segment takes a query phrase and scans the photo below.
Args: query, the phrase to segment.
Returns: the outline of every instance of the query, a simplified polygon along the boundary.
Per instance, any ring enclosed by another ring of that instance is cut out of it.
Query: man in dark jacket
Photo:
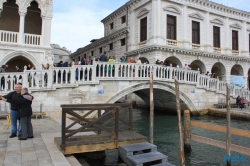
[[[28,138],[34,138],[33,135],[33,129],[31,121],[32,110],[31,106],[32,102],[32,99],[30,99],[31,94],[28,94],[28,90],[27,88],[23,88],[21,91],[21,95],[16,99],[6,99],[3,97],[0,98],[5,101],[10,103],[14,103],[19,105],[19,113],[22,129],[21,138],[18,139],[20,140],[25,140]]]
[[[18,133],[18,137],[22,136],[21,135],[21,125],[19,120],[18,119],[18,104],[16,103],[11,103],[11,110],[10,114],[11,120],[11,127],[12,125],[11,135],[8,137],[11,138],[16,137]],[[15,84],[15,91],[8,93],[7,95],[3,96],[5,99],[10,99],[14,100],[18,99],[21,95],[20,92],[21,94],[22,85],[18,84]],[[17,121],[18,123],[18,128],[17,125]]]

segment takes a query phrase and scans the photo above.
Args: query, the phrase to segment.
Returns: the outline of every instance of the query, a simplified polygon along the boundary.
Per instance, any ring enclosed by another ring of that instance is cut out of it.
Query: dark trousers
[[[31,136],[33,136],[33,128],[31,122],[31,116],[26,116],[28,117],[21,117],[20,119],[22,127],[22,131],[21,138],[33,137]]]

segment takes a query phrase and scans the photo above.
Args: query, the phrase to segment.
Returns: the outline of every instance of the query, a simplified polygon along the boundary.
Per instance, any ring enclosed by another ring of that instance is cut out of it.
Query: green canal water
[[[155,109],[154,128],[154,144],[157,145],[158,150],[168,156],[169,162],[178,166],[180,161],[179,156],[179,146],[178,125],[178,121],[177,116],[173,115],[169,115],[164,112],[159,112]],[[193,141],[191,143],[192,149],[190,153],[186,153],[185,156],[186,166],[225,166],[224,156],[226,155],[226,150],[217,147],[204,144]],[[134,121],[133,125],[135,131],[149,138],[149,111],[144,109],[134,109],[133,115]],[[116,165],[119,163],[118,159],[117,150],[110,150],[106,152],[106,158],[102,160],[95,160],[87,159],[88,163],[92,166],[110,165]],[[226,134],[224,133],[215,132],[197,128],[191,127],[191,133],[197,135],[221,141],[226,141]],[[209,123],[213,124],[226,126],[226,119],[212,116],[205,115],[203,116],[195,116],[191,117],[191,120],[195,120],[201,122]],[[234,152],[231,152],[231,156],[240,157],[240,159],[232,163],[232,166],[250,166],[250,156],[249,156]],[[240,145],[241,146],[250,148],[250,139],[247,138],[234,136],[232,134],[231,140],[232,144]],[[247,130],[250,130],[250,126],[249,121],[235,120],[231,120],[231,127]],[[240,161],[243,157],[246,161]]]

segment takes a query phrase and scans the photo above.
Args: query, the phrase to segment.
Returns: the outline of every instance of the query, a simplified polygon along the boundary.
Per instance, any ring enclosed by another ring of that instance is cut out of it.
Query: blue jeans
[[[18,118],[18,111],[11,110],[10,114],[11,120],[12,132],[10,133],[15,134],[21,135],[21,125],[20,120],[16,119]],[[17,120],[18,122],[18,128],[17,125]]]

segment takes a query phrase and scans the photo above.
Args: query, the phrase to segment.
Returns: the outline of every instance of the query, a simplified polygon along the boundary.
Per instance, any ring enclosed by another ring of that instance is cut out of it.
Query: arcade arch
[[[198,60],[196,60],[192,62],[189,66],[190,66],[192,70],[198,70],[199,67],[199,69],[201,74],[205,74],[206,73],[206,69],[205,65],[202,61]]]
[[[169,67],[170,64],[172,64],[172,67],[176,67],[178,65],[181,69],[183,67],[181,62],[177,57],[173,56],[166,58],[164,62],[165,65],[166,63]]]
[[[1,65],[8,64],[9,66],[7,72],[15,71],[15,67],[16,65],[20,66],[23,71],[23,64],[28,65],[29,63],[35,67],[37,69],[41,69],[41,65],[33,56],[26,52],[22,51],[16,51],[9,54],[8,54],[1,59],[0,63]],[[13,67],[10,67],[11,66]]]
[[[219,77],[220,80],[225,81],[226,81],[226,69],[224,65],[220,62],[218,62],[214,64],[211,70],[212,71],[210,72],[215,74],[215,78]]]
[[[19,32],[19,23],[20,17],[18,12],[19,10],[17,3],[16,5],[16,0],[7,0],[7,1],[3,3],[3,8],[2,13],[0,10],[0,30],[16,32]]]
[[[237,75],[240,76],[238,75],[243,76],[244,74],[244,72],[242,66],[238,64],[235,64],[231,69],[231,73],[229,74],[233,75]]]
[[[144,57],[140,57],[139,59],[140,59],[142,64],[147,63],[145,64],[149,64],[149,63],[148,59]]]

